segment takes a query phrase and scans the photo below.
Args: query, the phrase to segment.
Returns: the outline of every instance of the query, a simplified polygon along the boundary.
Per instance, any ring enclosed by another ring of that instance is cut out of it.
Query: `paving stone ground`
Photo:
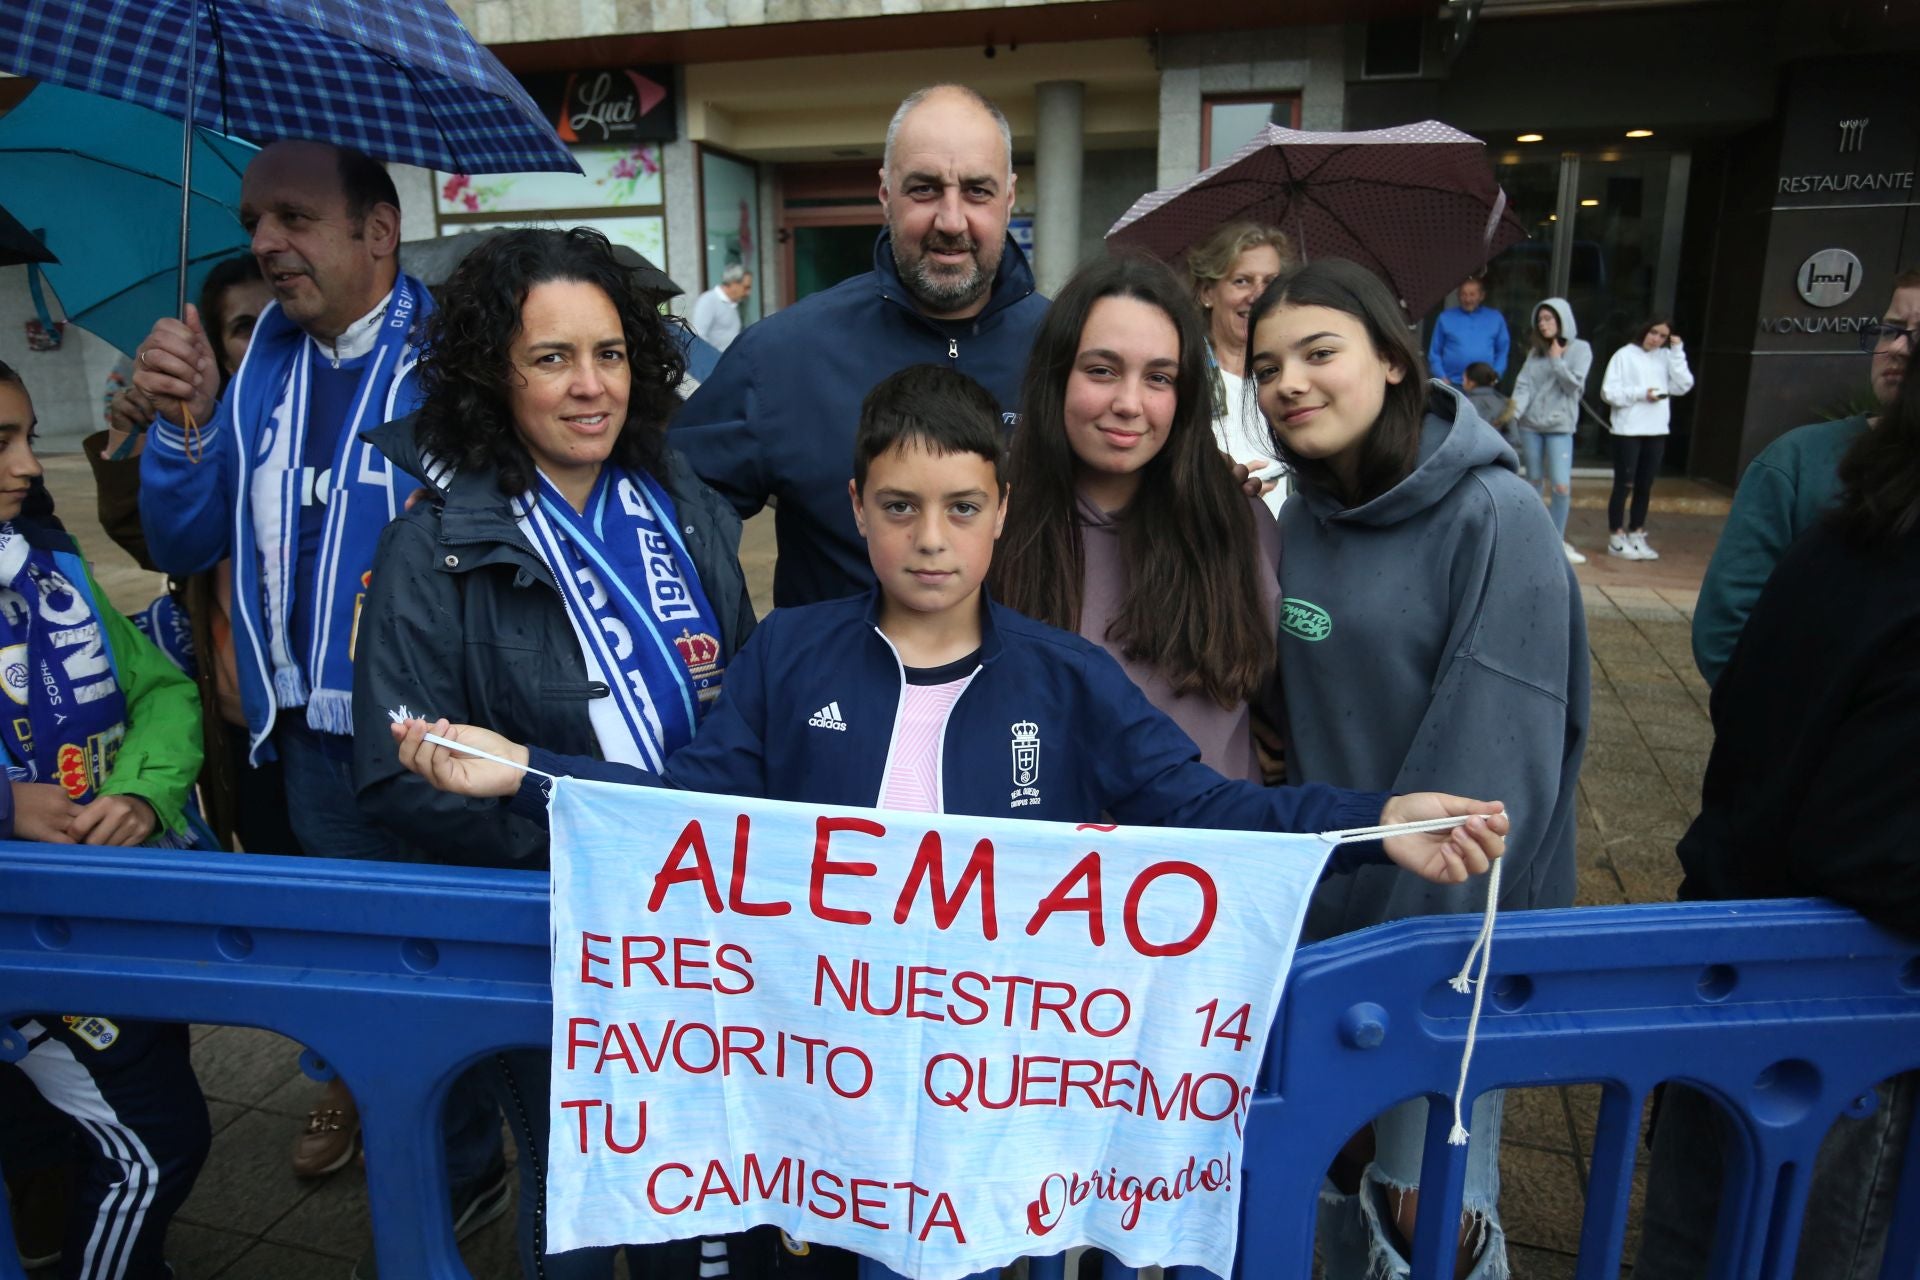
[[[1579,783],[1579,905],[1671,902],[1680,877],[1672,847],[1694,812],[1711,739],[1705,685],[1693,668],[1687,630],[1702,573],[1726,511],[1725,495],[1679,482],[1663,482],[1649,527],[1663,560],[1640,564],[1604,556],[1603,484],[1578,480],[1569,537],[1592,556],[1580,572],[1590,634],[1593,686],[1591,741]],[[194,1060],[209,1100],[216,1135],[212,1158],[172,1230],[170,1252],[181,1280],[344,1280],[370,1237],[365,1176],[355,1164],[318,1183],[297,1180],[288,1168],[288,1151],[317,1087],[299,1074],[293,1043],[256,1029],[200,1027],[195,1029]],[[1512,1091],[1505,1124],[1501,1204],[1516,1278],[1554,1280],[1573,1276],[1599,1096],[1598,1087]],[[83,459],[47,458],[48,479],[62,514],[92,558],[106,591],[123,608],[142,606],[161,586],[104,538],[92,516],[92,482]],[[516,1274],[510,1214],[466,1242],[465,1255],[478,1280],[511,1280]],[[749,522],[741,554],[760,611],[771,607],[772,518],[769,512]],[[1637,1210],[1624,1255],[1630,1262],[1637,1246]]]

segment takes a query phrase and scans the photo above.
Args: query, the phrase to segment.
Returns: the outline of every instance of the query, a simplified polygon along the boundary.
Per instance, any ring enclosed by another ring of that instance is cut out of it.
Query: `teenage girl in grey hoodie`
[[[1588,716],[1588,653],[1581,600],[1552,522],[1518,469],[1514,452],[1457,391],[1427,379],[1392,292],[1353,262],[1321,259],[1280,276],[1251,311],[1251,371],[1279,453],[1298,476],[1297,494],[1282,508],[1280,672],[1289,730],[1288,781],[1498,796],[1513,815],[1500,900],[1504,909],[1569,906],[1574,898],[1575,790]],[[1425,1125],[1425,1102],[1415,1100],[1375,1120],[1376,1154],[1357,1197],[1323,1201],[1322,1234],[1329,1280],[1407,1274],[1393,1232],[1410,1241]],[[1484,889],[1429,886],[1385,868],[1366,870],[1316,891],[1303,938],[1317,939],[1404,917],[1481,910]],[[1472,1108],[1463,1246],[1480,1277],[1507,1274],[1497,1214],[1499,1095],[1487,1093]]]
[[[1591,345],[1577,337],[1577,326],[1571,308],[1563,298],[1550,297],[1536,307],[1529,352],[1515,383],[1513,406],[1525,460],[1527,479],[1547,498],[1550,515],[1562,539],[1565,556],[1571,563],[1584,563],[1585,557],[1564,540],[1570,504],[1570,478],[1575,431],[1579,424],[1580,398],[1592,365]]]

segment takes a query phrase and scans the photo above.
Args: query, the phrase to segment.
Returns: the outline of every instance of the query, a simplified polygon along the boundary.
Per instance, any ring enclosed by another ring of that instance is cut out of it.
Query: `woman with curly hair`
[[[547,830],[511,815],[501,802],[470,800],[438,791],[398,764],[387,729],[389,708],[493,726],[517,738],[656,771],[694,732],[755,620],[737,557],[739,517],[668,448],[665,426],[684,368],[681,347],[595,230],[506,231],[472,252],[450,277],[428,325],[421,373],[425,400],[415,416],[379,428],[368,437],[390,460],[427,480],[429,495],[383,532],[356,637],[354,777],[362,808],[431,862],[546,869]],[[489,1066],[520,1151],[520,1250],[527,1275],[559,1280],[612,1275],[612,1249],[547,1256],[541,1215],[548,1122],[548,1051],[530,1048],[498,1054]],[[654,1257],[655,1275],[697,1275],[700,1242],[655,1247],[686,1258]]]

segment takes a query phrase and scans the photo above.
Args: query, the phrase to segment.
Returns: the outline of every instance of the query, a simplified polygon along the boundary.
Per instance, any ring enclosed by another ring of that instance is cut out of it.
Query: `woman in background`
[[[1570,498],[1572,456],[1583,391],[1592,363],[1591,345],[1578,337],[1574,315],[1565,299],[1556,297],[1543,300],[1536,308],[1528,353],[1516,381],[1512,401],[1513,418],[1519,429],[1527,479],[1542,493],[1569,563],[1583,563],[1586,557],[1565,540]]]
[[[1295,262],[1290,242],[1280,229],[1243,221],[1225,224],[1188,252],[1186,261],[1194,296],[1205,316],[1213,431],[1218,449],[1256,474],[1270,468],[1274,461],[1266,427],[1245,376],[1249,308],[1272,281]],[[1281,476],[1264,477],[1263,492],[1268,508],[1276,515],[1289,490]]]
[[[1614,477],[1609,502],[1609,555],[1632,560],[1655,560],[1659,555],[1648,543],[1645,527],[1651,493],[1670,432],[1670,398],[1688,393],[1695,384],[1680,339],[1667,319],[1655,317],[1642,324],[1634,341],[1619,349],[1610,360],[1603,380],[1602,397],[1612,408],[1610,428],[1614,447]]]

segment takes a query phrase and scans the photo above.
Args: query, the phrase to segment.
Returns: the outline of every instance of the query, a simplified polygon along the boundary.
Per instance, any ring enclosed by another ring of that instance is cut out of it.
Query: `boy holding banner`
[[[1200,763],[1194,742],[1149,702],[1107,652],[1077,636],[1033,621],[988,600],[982,588],[1007,507],[998,406],[979,384],[948,368],[924,364],[880,382],[863,404],[849,493],[879,586],[861,597],[776,611],[734,657],[725,690],[689,745],[671,756],[663,773],[517,744],[485,728],[402,718],[392,727],[402,764],[444,791],[509,799],[514,813],[544,823],[548,812],[538,773],[833,806],[1069,822],[1112,819],[1129,823],[1307,833],[1463,816],[1464,826],[1342,846],[1329,861],[1335,871],[1385,858],[1438,882],[1457,882],[1483,871],[1503,852],[1508,821],[1500,805],[1433,793],[1391,797],[1318,785],[1271,789],[1224,777]],[[837,1275],[851,1263],[839,1251],[792,1243],[804,1275]],[[426,741],[429,732],[498,757],[491,762]],[[797,1259],[776,1258],[773,1270],[785,1272]]]
[[[1032,621],[989,600],[982,587],[1011,494],[999,477],[1004,448],[996,403],[976,382],[954,371],[927,364],[900,371],[875,386],[863,405],[849,494],[879,586],[863,596],[778,611],[767,618],[730,667],[727,688],[693,740],[656,776],[629,766],[514,743],[484,728],[408,719],[393,725],[401,762],[440,789],[470,796],[511,798],[513,812],[544,822],[546,792],[536,773],[831,805],[1074,822],[1111,818],[1129,823],[1306,833],[1464,816],[1463,826],[1343,847],[1333,858],[1332,871],[1384,858],[1434,881],[1452,884],[1484,871],[1503,850],[1507,821],[1500,804],[1434,793],[1394,796],[1319,785],[1267,788],[1223,777],[1200,763],[1193,742],[1149,702],[1107,653],[1077,636]],[[493,762],[426,742],[429,731],[514,763]]]

